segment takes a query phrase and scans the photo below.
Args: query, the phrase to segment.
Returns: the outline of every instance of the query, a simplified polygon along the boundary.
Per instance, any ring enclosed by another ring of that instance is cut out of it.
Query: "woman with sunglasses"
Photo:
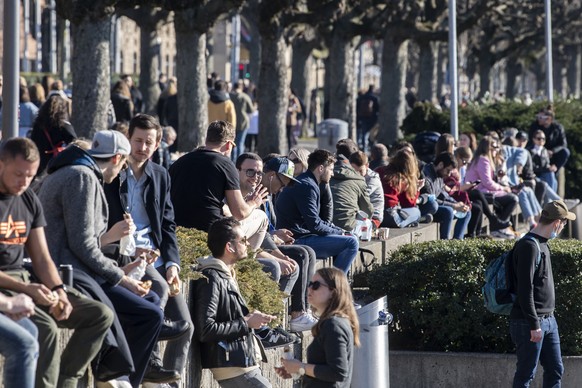
[[[291,378],[294,373],[302,376],[302,387],[320,387],[349,388],[351,383],[353,364],[354,346],[359,346],[359,324],[354,307],[351,291],[346,276],[342,271],[335,268],[324,268],[317,271],[309,284],[308,300],[314,310],[319,316],[319,322],[312,328],[313,342],[307,347],[307,363],[295,359],[291,360],[281,359],[283,366],[276,368],[277,374],[284,378]]]
[[[493,204],[499,218],[503,223],[508,222],[511,215],[515,209],[518,203],[518,197],[511,192],[511,188],[500,184],[494,180],[495,174],[495,163],[500,147],[499,141],[490,136],[484,136],[481,140],[467,169],[465,177],[465,182],[474,182],[478,180],[481,182],[476,188],[484,193],[488,202]],[[512,239],[516,236],[509,227],[492,231],[491,235],[499,238]]]
[[[557,166],[551,163],[549,152],[545,146],[546,142],[546,136],[542,130],[538,130],[534,132],[533,142],[533,146],[528,149],[532,156],[533,170],[536,176],[540,179],[545,182],[551,187],[553,191],[557,191],[557,181],[554,173],[557,171]]]

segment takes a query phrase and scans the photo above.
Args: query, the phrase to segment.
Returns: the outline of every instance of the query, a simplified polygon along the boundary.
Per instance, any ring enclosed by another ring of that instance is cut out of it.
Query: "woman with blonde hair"
[[[518,203],[518,197],[512,192],[510,187],[502,185],[495,181],[495,165],[500,149],[500,145],[499,141],[491,136],[484,136],[481,140],[467,169],[465,177],[465,182],[471,182],[480,181],[480,184],[476,186],[476,189],[484,193],[488,203],[493,204],[498,218],[504,223],[509,222],[510,217]],[[516,237],[509,227],[494,231],[490,234],[495,237],[511,239]]]
[[[314,275],[308,287],[308,300],[314,310],[319,316],[319,322],[311,329],[314,339],[307,349],[307,364],[295,359],[289,360],[281,359],[283,366],[276,368],[276,372],[283,378],[291,378],[294,373],[302,376],[302,388],[317,387],[350,388],[353,366],[354,346],[360,346],[359,335],[359,325],[349,284],[345,275],[342,271],[332,267],[319,269]]]
[[[416,205],[420,190],[424,184],[424,180],[419,179],[419,173],[418,164],[415,155],[406,149],[402,149],[393,156],[387,166],[379,167],[376,171],[380,176],[384,193],[385,210],[382,226],[402,228],[419,221],[421,214],[420,210]]]

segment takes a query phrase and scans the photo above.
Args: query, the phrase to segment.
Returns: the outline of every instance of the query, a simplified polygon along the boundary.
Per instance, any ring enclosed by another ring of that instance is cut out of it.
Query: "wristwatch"
[[[301,365],[298,371],[298,373],[302,376],[304,376],[306,373],[305,364],[303,363],[301,363]]]
[[[67,288],[68,287],[64,284],[60,284],[60,285],[55,286],[50,290],[53,291],[58,291],[56,290],[61,289],[66,292],[68,291]]]

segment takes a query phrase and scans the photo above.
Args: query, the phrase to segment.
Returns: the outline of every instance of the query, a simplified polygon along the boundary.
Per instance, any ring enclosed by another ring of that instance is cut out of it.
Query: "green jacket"
[[[348,231],[353,230],[356,225],[356,217],[358,210],[362,210],[371,218],[374,210],[370,200],[365,179],[352,168],[350,164],[344,162],[340,159],[335,163],[334,170],[334,174],[330,181],[330,185],[333,199],[333,224]]]

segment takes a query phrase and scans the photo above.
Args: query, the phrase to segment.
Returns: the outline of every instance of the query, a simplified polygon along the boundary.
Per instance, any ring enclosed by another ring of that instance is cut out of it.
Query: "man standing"
[[[346,235],[344,230],[327,221],[322,220],[320,216],[320,194],[319,183],[324,182],[328,183],[333,173],[335,159],[329,151],[320,149],[310,154],[308,158],[308,170],[297,177],[298,183],[293,184],[280,193],[276,203],[277,229],[287,229],[291,232],[297,244],[308,245],[315,251],[318,258],[325,258],[335,255],[334,266],[347,273],[358,252],[358,241],[354,236]]]
[[[234,271],[235,264],[247,256],[248,243],[239,222],[229,216],[215,221],[209,229],[207,243],[213,257],[199,260],[199,267],[204,277],[195,282],[195,292],[197,303],[194,303],[193,315],[198,339],[201,343],[200,347],[201,363],[203,368],[210,368],[214,377],[222,387],[239,387],[246,386],[270,388],[271,384],[262,376],[257,351],[260,351],[262,360],[267,361],[263,350],[254,338],[252,329],[259,329],[276,317],[256,311],[251,314],[239,290]]]
[[[30,319],[37,325],[39,340],[39,355],[36,373],[36,387],[57,387],[74,388],[101,347],[104,338],[113,321],[113,312],[103,304],[83,297],[79,293],[63,284],[48,250],[44,232],[45,220],[42,207],[37,197],[29,187],[38,170],[40,158],[37,148],[31,140],[23,138],[14,138],[6,141],[0,148],[0,289],[14,295],[21,292],[32,298],[36,304],[35,313]],[[62,352],[58,348],[58,328],[75,329],[66,347]],[[31,282],[29,273],[23,266],[24,251],[25,247],[31,259],[34,272],[40,283]]]
[[[268,191],[260,185],[253,193],[245,198],[241,195],[238,171],[229,157],[235,145],[234,140],[235,136],[234,127],[226,121],[214,121],[208,127],[205,146],[197,149],[181,157],[170,167],[170,175],[172,180],[171,191],[171,197],[175,210],[175,220],[177,225],[207,231],[213,222],[224,217],[223,206],[225,201],[234,218],[240,221],[244,232],[249,239],[252,249],[257,249],[262,243],[267,227],[267,219],[265,213],[259,209]]]
[[[250,126],[250,115],[255,111],[251,98],[243,91],[244,87],[243,80],[239,80],[234,84],[232,93],[230,93],[230,97],[234,105],[236,113],[236,135],[235,142],[237,145],[232,156],[232,160],[235,161],[244,151],[247,132]]]
[[[236,128],[237,122],[236,124],[237,119],[236,112],[233,102],[231,101],[227,90],[228,86],[226,82],[222,80],[219,80],[214,83],[214,89],[209,91],[210,96],[207,104],[208,112],[208,119],[210,123],[217,121],[226,121]]]
[[[517,361],[513,384],[513,388],[529,387],[535,375],[538,361],[544,366],[543,387],[560,387],[564,369],[562,361],[558,326],[554,316],[555,300],[554,282],[550,254],[547,242],[560,234],[568,220],[576,220],[576,215],[570,211],[562,200],[547,203],[543,208],[539,222],[528,234],[532,238],[522,238],[516,243],[509,272],[513,291],[517,296],[510,314],[510,332],[512,340],[516,346]]]
[[[156,294],[143,287],[143,283],[128,276],[131,267],[120,268],[117,263],[102,252],[101,246],[117,239],[111,237],[111,230],[107,233],[108,208],[102,184],[113,182],[123,167],[130,152],[130,143],[124,135],[117,131],[106,130],[95,132],[91,149],[86,151],[74,145],[67,148],[53,159],[48,170],[49,174],[44,180],[39,193],[47,217],[47,243],[56,263],[73,265],[75,286],[93,295],[98,293],[101,300],[114,308],[123,330],[119,335],[123,342],[127,341],[135,371],[128,376],[133,387],[139,385],[145,373],[152,350],[156,343],[162,326],[163,315],[159,307],[159,299]],[[153,371],[158,379],[170,377],[176,372],[166,373]],[[110,366],[116,373],[118,367],[116,363]]]
[[[358,140],[359,147],[365,152],[367,152],[369,147],[369,138],[371,129],[377,124],[379,112],[379,103],[377,98],[374,93],[374,85],[369,85],[368,91],[357,98],[356,104],[356,108]]]
[[[146,279],[153,280],[152,289],[160,298],[160,307],[165,311],[165,316],[174,322],[166,324],[184,326],[183,334],[169,342],[166,348],[163,366],[167,369],[181,372],[185,366],[193,330],[193,325],[185,300],[179,292],[181,287],[179,277],[180,259],[175,231],[174,212],[170,197],[170,178],[167,169],[149,160],[161,143],[162,129],[158,121],[150,115],[139,114],[130,121],[128,135],[131,146],[131,152],[128,159],[129,168],[123,170],[113,182],[104,186],[110,212],[108,224],[110,228],[123,219],[126,212],[130,214],[136,227],[135,238],[137,248],[148,251],[159,250],[160,254],[156,262],[146,268]],[[159,370],[162,363],[155,350],[153,363]],[[174,291],[170,293],[170,286]]]

